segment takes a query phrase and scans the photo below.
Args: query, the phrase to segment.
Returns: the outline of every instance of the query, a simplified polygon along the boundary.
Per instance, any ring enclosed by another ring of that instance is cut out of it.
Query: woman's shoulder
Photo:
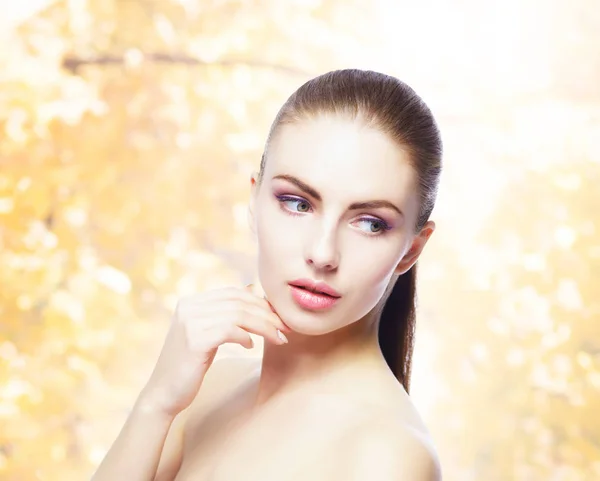
[[[214,388],[230,388],[237,383],[242,381],[254,372],[261,366],[262,358],[255,356],[225,356],[216,359],[206,375],[204,385]]]
[[[373,414],[354,427],[352,434],[345,437],[350,443],[345,447],[344,460],[353,460],[347,467],[354,477],[351,479],[410,479],[416,481],[441,481],[441,471],[439,457],[436,448],[428,431],[422,423],[407,418],[403,413],[399,414],[391,411]]]
[[[189,407],[186,422],[186,430],[194,426],[196,422],[203,418],[205,414],[226,401],[244,382],[252,377],[261,366],[261,358],[256,357],[228,356],[216,359],[208,370],[201,387],[195,399]]]
[[[262,362],[262,358],[254,356],[225,356],[215,360],[206,375],[201,388],[205,398],[211,396],[219,396],[228,394],[260,369]]]
[[[388,470],[390,475],[389,479],[404,479],[434,481],[441,479],[439,457],[432,437],[416,405],[403,387],[398,382],[375,383],[371,386],[369,407],[361,410],[365,415],[360,416],[360,420],[352,429],[352,433],[345,438],[350,441],[348,459],[356,460],[358,465],[353,468],[353,472],[358,473],[362,470],[372,472],[374,465],[377,470]]]

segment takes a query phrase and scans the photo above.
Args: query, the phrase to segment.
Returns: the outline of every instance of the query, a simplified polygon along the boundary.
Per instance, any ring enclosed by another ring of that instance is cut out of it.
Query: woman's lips
[[[293,299],[303,308],[311,310],[323,310],[331,307],[340,299],[321,293],[315,293],[293,285],[289,285]]]
[[[333,287],[322,281],[317,281],[307,278],[301,278],[290,282],[288,284],[298,287],[303,288],[314,293],[321,294],[325,294],[335,298],[341,297],[341,294],[336,291]]]

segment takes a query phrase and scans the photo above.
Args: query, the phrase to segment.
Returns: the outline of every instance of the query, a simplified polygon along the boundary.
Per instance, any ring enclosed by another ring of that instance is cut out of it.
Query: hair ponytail
[[[417,266],[416,262],[412,268],[398,278],[383,307],[379,322],[378,333],[379,344],[383,355],[392,372],[408,393],[410,385],[410,379],[414,341],[416,305],[416,286]]]

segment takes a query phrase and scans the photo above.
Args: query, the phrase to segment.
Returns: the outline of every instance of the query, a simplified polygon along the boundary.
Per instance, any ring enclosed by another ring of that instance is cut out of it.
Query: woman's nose
[[[321,235],[311,243],[307,251],[306,262],[311,265],[316,269],[329,271],[334,270],[339,266],[339,251],[332,235]]]
[[[310,258],[306,261],[310,264],[313,265],[316,269],[321,270],[332,271],[333,269],[334,271],[337,266],[335,262],[326,260],[316,259]]]

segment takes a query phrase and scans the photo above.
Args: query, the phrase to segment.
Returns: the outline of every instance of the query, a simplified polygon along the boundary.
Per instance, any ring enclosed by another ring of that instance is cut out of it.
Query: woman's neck
[[[387,377],[391,374],[379,347],[376,325],[371,322],[360,320],[344,328],[322,336],[307,336],[292,332],[287,335],[289,343],[282,346],[265,343],[259,384],[255,403],[258,407],[272,399],[287,394],[311,395],[316,393],[339,394],[349,393],[357,390],[359,380],[382,374]]]

